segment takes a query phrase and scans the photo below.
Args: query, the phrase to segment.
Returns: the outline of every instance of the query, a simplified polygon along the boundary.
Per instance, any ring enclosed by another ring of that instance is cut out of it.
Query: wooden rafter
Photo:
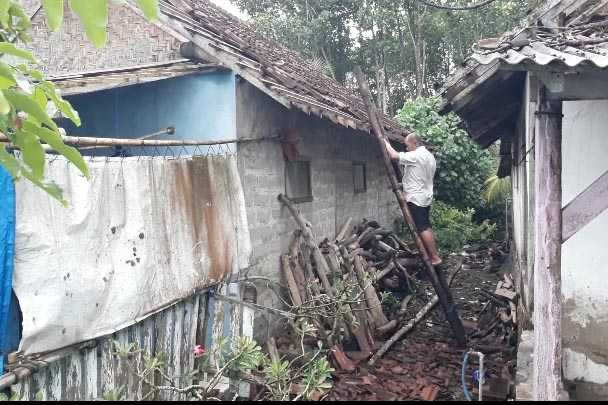
[[[603,212],[608,209],[608,171],[607,171],[585,190],[581,193],[562,210],[563,223],[562,240],[564,243]]]

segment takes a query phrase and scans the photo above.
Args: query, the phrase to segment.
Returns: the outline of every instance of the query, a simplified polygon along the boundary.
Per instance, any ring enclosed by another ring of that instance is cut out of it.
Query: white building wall
[[[566,379],[602,384],[608,384],[608,211],[601,214],[564,244],[562,254],[562,292],[564,299],[564,317],[563,328],[564,352],[564,370]],[[608,100],[564,102],[563,141],[563,205],[566,205],[608,170]]]

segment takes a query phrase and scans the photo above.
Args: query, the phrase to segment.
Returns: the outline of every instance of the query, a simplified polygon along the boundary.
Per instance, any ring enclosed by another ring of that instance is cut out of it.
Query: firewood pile
[[[421,259],[392,231],[381,227],[377,222],[364,220],[356,224],[350,218],[335,237],[325,239],[319,244],[315,244],[316,239],[311,226],[286,197],[280,196],[281,201],[289,209],[300,228],[294,233],[288,253],[281,257],[282,271],[287,284],[296,318],[308,320],[315,328],[318,339],[331,349],[335,365],[341,370],[355,370],[354,360],[361,361],[369,358],[378,347],[377,343],[404,323],[407,307],[418,282],[415,276],[419,269]],[[348,357],[343,349],[345,345],[351,349]]]

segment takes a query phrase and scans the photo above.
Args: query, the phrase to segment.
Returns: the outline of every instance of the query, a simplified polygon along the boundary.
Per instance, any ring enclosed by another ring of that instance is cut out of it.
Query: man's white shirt
[[[433,200],[433,184],[436,168],[436,161],[434,157],[424,146],[419,146],[415,151],[409,152],[403,152],[399,154],[399,161],[403,168],[403,184],[407,201],[421,207],[426,207],[430,206]]]

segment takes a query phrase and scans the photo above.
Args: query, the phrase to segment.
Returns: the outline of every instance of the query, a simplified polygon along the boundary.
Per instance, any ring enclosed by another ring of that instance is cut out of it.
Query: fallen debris
[[[396,333],[384,345],[371,359],[368,364],[371,366],[390,349],[391,346],[409,332],[415,328],[417,324],[425,318],[429,313],[439,302],[439,298],[436,294],[428,303],[427,305],[420,310],[416,316],[412,319]],[[450,286],[454,278],[461,268],[459,265],[456,270],[451,274],[448,280],[448,286]]]
[[[278,198],[289,210],[300,229],[294,233],[289,253],[281,256],[282,270],[286,280],[296,318],[306,319],[313,323],[319,338],[328,347],[332,347],[332,357],[337,368],[347,370],[353,368],[342,348],[346,344],[351,346],[355,341],[362,358],[371,356],[378,339],[396,329],[404,320],[405,310],[418,281],[414,277],[420,270],[420,260],[395,233],[382,227],[375,221],[363,221],[354,225],[350,217],[335,238],[327,238],[319,245],[314,244],[315,236],[311,225],[284,195]]]
[[[436,309],[430,311],[424,320],[420,322],[402,338],[397,340],[390,349],[371,366],[363,362],[355,372],[336,371],[334,382],[334,387],[326,399],[330,401],[344,401],[348,400],[369,401],[385,398],[401,401],[435,400],[440,401],[465,400],[461,380],[464,351],[458,348],[442,310]],[[484,366],[486,382],[484,386],[484,400],[505,400],[514,398],[514,386],[516,355],[516,342],[509,338],[505,339],[505,324],[499,318],[499,311],[511,315],[511,319],[506,325],[512,327],[514,311],[510,309],[512,302],[505,298],[493,295],[499,282],[504,282],[501,287],[513,291],[513,283],[507,284],[504,276],[487,270],[488,265],[498,261],[484,245],[471,252],[449,257],[447,261],[453,270],[462,259],[459,273],[452,281],[451,289],[469,336],[470,348],[485,354]],[[426,283],[421,283],[414,277],[416,292],[412,294],[402,316],[407,321],[415,318],[435,294],[431,286]],[[471,359],[465,371],[465,381],[471,393],[475,397],[477,384],[475,374],[479,366],[476,359]],[[499,322],[483,337],[471,337],[486,330],[495,321]],[[496,302],[480,292],[489,293]],[[392,319],[392,313],[386,312],[387,316]],[[436,394],[432,386],[438,387]]]

